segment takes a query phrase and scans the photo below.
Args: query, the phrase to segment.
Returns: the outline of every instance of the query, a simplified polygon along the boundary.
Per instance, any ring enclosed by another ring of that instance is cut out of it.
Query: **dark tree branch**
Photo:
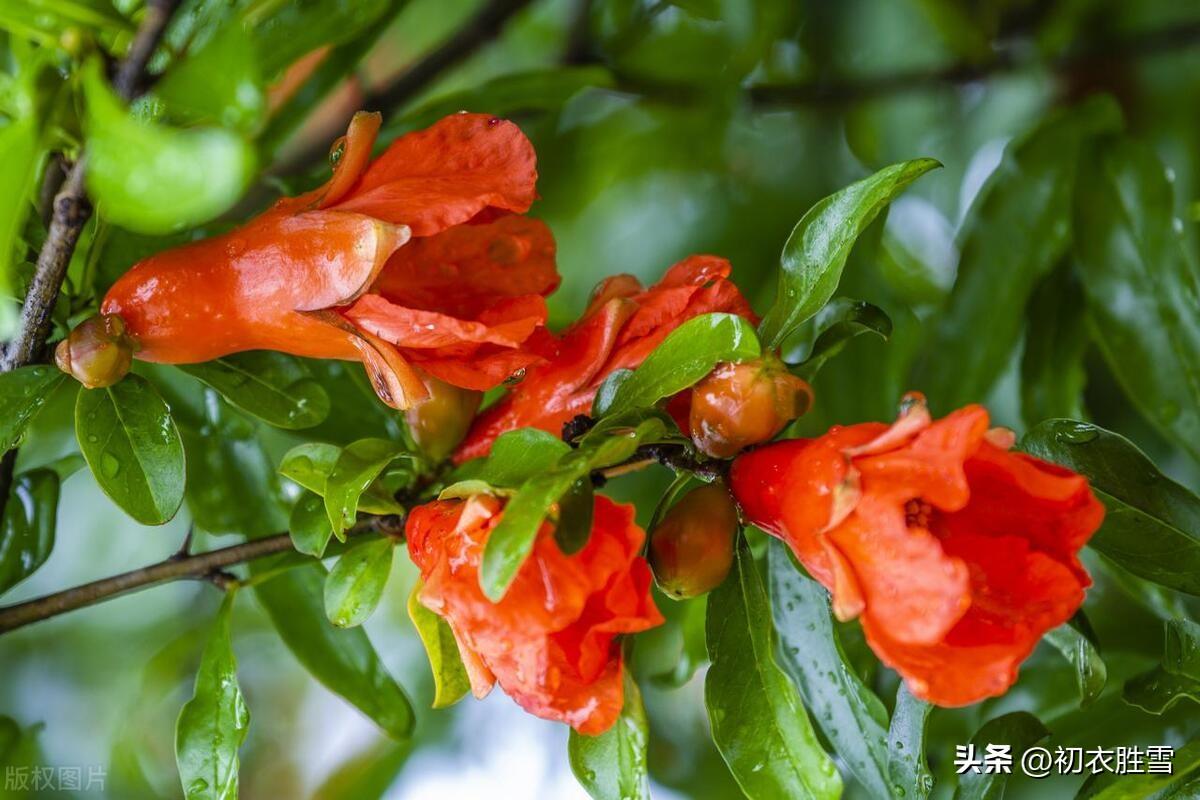
[[[490,0],[446,41],[416,62],[388,85],[366,96],[361,104],[364,109],[391,111],[407,104],[445,71],[459,64],[479,49],[500,35],[506,22],[518,12],[530,4],[532,0]],[[303,171],[325,157],[327,147],[322,140],[289,158],[276,172],[285,174],[296,169]]]

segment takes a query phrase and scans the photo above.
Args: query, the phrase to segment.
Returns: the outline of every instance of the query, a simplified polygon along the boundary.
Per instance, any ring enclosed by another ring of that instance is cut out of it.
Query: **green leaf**
[[[1076,678],[1080,693],[1080,708],[1090,706],[1101,694],[1107,681],[1107,668],[1100,654],[1095,634],[1081,610],[1071,621],[1047,633],[1045,639],[1062,653],[1075,669]]]
[[[333,624],[341,628],[359,626],[371,616],[381,599],[391,571],[394,543],[387,537],[357,545],[341,556],[329,574],[324,586],[324,599],[326,615]]]
[[[57,473],[47,469],[38,469],[17,476],[11,488],[0,524],[0,594],[4,593],[37,570],[48,558],[54,546],[60,483]]]
[[[185,124],[208,123],[252,134],[262,120],[267,104],[251,35],[235,20],[230,20],[198,48],[189,50],[184,58],[176,60],[153,88],[153,97],[165,104],[172,120]]]
[[[341,451],[325,483],[324,490],[326,510],[335,535],[341,537],[344,531],[355,524],[361,496],[391,462],[408,454],[403,444],[388,439],[368,438],[353,442]],[[397,507],[396,513],[402,512],[402,508]]]
[[[699,668],[708,662],[705,633],[707,594],[687,600],[660,603],[659,607],[666,621],[664,625],[639,637],[639,642],[659,634],[670,635],[671,628],[676,628],[679,642],[667,669],[652,675],[650,679],[656,685],[671,688],[678,688],[689,682]]]
[[[902,682],[897,695],[888,735],[888,772],[894,788],[893,796],[906,797],[916,800],[926,800],[930,795],[935,781],[925,759],[925,739],[927,722],[932,706],[912,695]]]
[[[558,437],[536,428],[522,428],[502,434],[497,438],[477,477],[494,486],[515,488],[530,478],[549,469],[566,453],[570,451],[570,447]]]
[[[1160,666],[1131,678],[1124,686],[1122,697],[1125,702],[1149,713],[1158,715],[1162,714],[1181,700],[1188,699],[1200,703],[1200,682],[1186,675],[1173,674]]]
[[[147,380],[133,373],[118,383],[105,389],[79,390],[75,412],[76,434],[81,451],[101,489],[130,516],[142,524],[155,525],[164,523],[173,517],[182,503],[185,485],[185,458],[180,434],[166,404]]]
[[[960,261],[953,291],[925,346],[925,358],[917,367],[911,385],[924,391],[937,406],[951,408],[982,400],[1008,364],[1020,336],[1023,314],[1033,289],[1067,253],[1071,238],[1071,191],[1081,145],[1086,138],[1119,127],[1120,112],[1109,98],[1098,98],[1071,109],[1052,114],[1026,136],[1013,142],[973,205],[963,229]]]
[[[561,551],[567,555],[573,555],[583,548],[591,534],[594,505],[594,491],[590,476],[576,480],[559,501],[559,510],[555,527],[555,539]]]
[[[196,677],[193,697],[182,708],[176,727],[176,759],[186,800],[226,800],[238,797],[238,750],[246,738],[250,716],[237,680],[236,662],[231,643],[230,619],[235,593],[226,595],[205,648]]]
[[[390,0],[326,0],[322,2],[302,2],[280,3],[275,0],[253,0],[244,6],[241,21],[253,35],[255,49],[259,54],[263,76],[269,79],[304,55],[326,44],[334,45],[349,41],[379,22],[391,5]]]
[[[1083,366],[1083,358],[1089,342],[1086,320],[1086,307],[1081,286],[1073,271],[1064,264],[1050,274],[1034,291],[1026,312],[1026,330],[1021,365],[1021,413],[1027,425],[1032,426],[1046,419],[1082,416],[1081,400],[1086,377]]]
[[[1200,595],[1200,498],[1164,475],[1138,448],[1122,436],[1087,423],[1058,419],[1042,423],[1022,437],[1021,447],[1030,454],[1067,467],[1087,477],[1096,495],[1108,509],[1103,524],[1088,544],[1136,576],[1192,595]]]
[[[1089,168],[1080,172],[1075,206],[1076,252],[1096,341],[1129,399],[1147,419],[1200,461],[1200,279],[1200,270],[1174,227],[1174,196],[1165,168],[1150,147],[1125,139],[1114,139],[1089,152]]]
[[[846,660],[833,625],[827,593],[819,584],[801,573],[785,544],[772,538],[768,544],[768,573],[772,614],[780,642],[779,657],[781,665],[798,688],[805,705],[833,747],[855,777],[873,796],[886,797],[892,792],[888,774],[887,711],[881,701],[862,681]]]
[[[254,351],[231,355],[201,364],[181,365],[181,369],[214,389],[234,406],[277,427],[288,429],[305,429],[321,423],[329,414],[330,399],[324,388],[315,380],[299,360],[291,356],[270,351]]]
[[[892,323],[886,312],[872,304],[847,298],[835,298],[821,309],[813,319],[816,336],[810,349],[795,371],[802,378],[811,381],[823,365],[842,350],[850,340],[864,333],[874,334],[886,341],[892,333]]]
[[[624,700],[621,713],[614,725],[605,732],[595,736],[586,736],[572,729],[569,734],[568,753],[571,768],[577,779],[593,800],[646,800],[650,799],[647,760],[648,728],[640,691],[629,670],[624,670]]]
[[[88,188],[100,208],[103,217],[131,231],[148,234],[165,234],[209,221],[230,208],[237,201],[256,172],[255,150],[240,136],[222,128],[211,127],[184,129],[134,119],[105,82],[98,61],[91,61],[84,73],[84,92],[87,100],[88,168]]]
[[[324,497],[329,474],[334,470],[343,449],[324,442],[312,442],[295,446],[284,455],[279,470],[280,474],[312,492]],[[402,513],[403,509],[379,482],[371,484],[358,500],[358,509],[367,513],[380,514]]]
[[[134,30],[133,24],[119,13],[109,0],[7,0],[0,8],[0,28],[37,41],[45,46],[58,46],[63,33],[72,28],[81,27],[103,32],[107,34],[131,34]]]
[[[1200,624],[1187,619],[1172,619],[1166,621],[1165,625],[1163,666],[1171,673],[1186,675],[1200,681]]]
[[[0,452],[5,452],[16,446],[25,430],[45,404],[50,395],[66,376],[54,366],[37,365],[24,367],[0,374]]]
[[[768,347],[778,347],[826,304],[836,291],[845,263],[857,238],[890,202],[918,177],[942,165],[933,159],[923,158],[892,165],[821,200],[808,210],[793,229],[783,248],[776,300],[763,319],[758,331]]]
[[[426,608],[420,601],[419,596],[423,583],[418,578],[407,601],[408,614],[424,646],[434,678],[435,692],[432,708],[444,708],[453,705],[470,691],[470,679],[463,663],[457,641],[449,625],[439,616]]]
[[[1008,745],[1011,749],[1013,764],[1018,766],[1025,751],[1047,736],[1049,732],[1037,718],[1028,712],[1018,711],[999,716],[985,723],[972,738],[971,742],[980,756],[985,752],[986,745]],[[955,800],[1002,800],[1005,787],[1009,775],[1002,772],[978,772],[969,771],[959,776],[959,784],[954,796]]]
[[[414,721],[413,709],[405,693],[388,672],[362,628],[337,629],[328,623],[324,610],[323,589],[327,572],[318,561],[281,572],[254,587],[256,596],[272,621],[281,638],[304,667],[328,689],[346,699],[379,725],[384,732],[397,740],[410,737]],[[250,562],[251,574],[265,574],[273,568],[273,559]]]
[[[1170,773],[1134,774],[1100,773],[1090,776],[1076,796],[1076,800],[1192,800],[1200,788],[1200,741],[1193,741],[1175,751],[1172,759]]]
[[[745,542],[738,546],[734,568],[722,585],[711,593],[708,604],[707,637],[711,665],[705,681],[705,695],[714,742],[742,790],[750,800],[782,798],[840,798],[843,784],[830,758],[823,752],[795,688],[774,660],[776,644],[767,595]]]
[[[619,386],[605,415],[618,414],[632,409],[649,408],[659,401],[695,384],[710,372],[717,363],[742,361],[758,357],[761,351],[758,339],[751,324],[743,318],[733,314],[715,313],[694,317],[673,330]]]
[[[289,530],[294,548],[298,551],[317,558],[322,557],[333,533],[325,509],[323,498],[313,492],[305,491],[296,502],[289,517]]]

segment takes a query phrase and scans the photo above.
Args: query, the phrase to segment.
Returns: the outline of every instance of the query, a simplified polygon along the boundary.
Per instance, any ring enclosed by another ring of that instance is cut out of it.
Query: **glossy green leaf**
[[[768,573],[772,614],[779,639],[779,662],[799,690],[805,705],[836,752],[860,783],[874,796],[887,797],[892,785],[888,777],[887,712],[879,698],[866,686],[848,663],[839,643],[829,607],[828,593],[816,582],[801,573],[785,544],[772,538],[768,544]]]
[[[1174,193],[1164,166],[1149,146],[1116,138],[1089,152],[1089,168],[1080,172],[1075,206],[1076,252],[1096,342],[1132,403],[1166,435],[1200,460],[1200,301],[1200,268],[1174,226]]]
[[[5,452],[17,444],[25,430],[45,404],[50,395],[66,376],[54,366],[38,365],[24,367],[0,374],[0,452]]]
[[[799,376],[810,382],[824,364],[839,353],[849,341],[860,335],[868,333],[875,335],[886,341],[892,333],[892,322],[883,310],[872,304],[847,298],[835,298],[823,307],[813,319],[816,336],[806,355],[795,371]]]
[[[269,79],[302,56],[324,45],[337,44],[351,40],[378,22],[388,10],[390,0],[327,0],[320,2],[279,3],[274,0],[254,0],[244,5],[241,19],[253,36],[255,49],[260,55],[263,76]]]
[[[1189,699],[1200,704],[1200,682],[1188,676],[1169,672],[1160,666],[1131,678],[1124,686],[1122,696],[1125,702],[1152,714],[1162,714],[1181,700]]]
[[[172,120],[186,124],[207,123],[250,133],[258,126],[266,110],[266,97],[259,70],[257,54],[250,34],[236,20],[231,20],[198,48],[190,50],[184,58],[177,60],[154,86],[153,97],[165,104]]]
[[[4,593],[37,570],[48,558],[54,546],[60,484],[58,475],[51,470],[37,469],[20,475],[15,478],[0,521],[0,594]]]
[[[488,457],[481,467],[478,478],[494,486],[513,488],[519,486],[526,480],[551,468],[570,448],[565,442],[550,433],[534,428],[522,428],[502,434],[496,439]]]
[[[892,165],[819,201],[796,224],[783,248],[776,300],[763,318],[759,331],[764,343],[771,347],[778,347],[828,302],[836,290],[849,253],[858,237],[890,202],[918,177],[941,165],[933,159],[923,158]]]
[[[1064,264],[1050,274],[1035,290],[1029,302],[1026,314],[1026,329],[1021,364],[1021,411],[1024,420],[1029,427],[1049,418],[1077,418],[1082,416],[1081,400],[1085,382],[1083,360],[1089,341],[1086,320],[1086,307],[1081,286],[1073,271]]]
[[[978,757],[982,757],[988,744],[1009,746],[1014,765],[1019,765],[1024,752],[1047,736],[1049,732],[1037,718],[1028,712],[1019,711],[1002,715],[990,720],[981,727],[971,739]],[[989,772],[981,770],[980,772],[968,771],[959,776],[959,784],[954,796],[955,800],[1002,800],[1009,774],[1001,771]]]
[[[954,289],[930,336],[923,361],[918,364],[911,385],[924,391],[936,406],[948,409],[983,400],[1007,364],[1019,340],[1025,307],[1034,288],[1066,254],[1071,242],[1071,189],[1082,140],[1120,126],[1120,112],[1110,98],[1096,98],[1077,107],[1054,113],[1028,134],[1009,145],[1000,164],[979,194],[963,227],[960,259]]]
[[[590,476],[576,480],[559,501],[559,510],[555,526],[555,539],[564,554],[573,555],[583,548],[591,534],[594,505],[594,491]]]
[[[255,173],[257,160],[252,146],[238,135],[219,127],[181,129],[134,119],[105,82],[98,63],[93,61],[85,72],[84,85],[87,102],[88,160],[88,187],[103,217],[131,231],[148,234],[163,234],[207,222],[228,209],[238,200]]]
[[[489,536],[484,551],[480,573],[480,583],[486,595],[495,602],[501,598],[533,547],[538,532],[552,509],[576,482],[587,478],[592,471],[624,461],[635,452],[640,443],[661,436],[664,429],[663,422],[656,417],[649,417],[633,428],[597,428],[590,432],[575,450],[568,449],[553,467],[543,470],[526,480],[507,504],[501,519]]]
[[[1033,455],[1064,466],[1088,477],[1092,489],[1107,508],[1104,523],[1088,544],[1136,576],[1192,595],[1200,595],[1200,498],[1163,474],[1136,446],[1122,436],[1084,422],[1060,419],[1044,421],[1021,439],[1021,448]]]
[[[1200,790],[1200,741],[1193,741],[1172,753],[1170,773],[1142,774],[1128,774],[1102,773],[1090,776],[1076,796],[1076,800],[1194,800]]]
[[[617,414],[633,409],[651,407],[659,401],[693,385],[707,375],[717,363],[742,361],[758,357],[761,351],[758,339],[751,324],[743,318],[733,314],[713,313],[692,318],[675,329],[661,342],[617,389],[606,414]]]
[[[1076,678],[1080,693],[1080,707],[1086,707],[1095,701],[1101,694],[1107,681],[1107,668],[1100,654],[1095,634],[1081,610],[1071,621],[1047,633],[1045,639],[1063,654],[1075,670]]]
[[[457,641],[447,622],[421,604],[419,597],[423,583],[419,579],[414,585],[407,602],[408,614],[424,646],[434,678],[435,693],[432,708],[443,708],[454,704],[471,690],[470,680],[462,659]]]
[[[893,787],[893,796],[924,800],[930,796],[934,783],[934,779],[925,758],[927,721],[932,707],[929,703],[916,698],[902,682],[896,694],[896,701],[888,733],[888,771]]]
[[[1200,681],[1200,624],[1188,619],[1170,619],[1165,624],[1163,666],[1172,673],[1186,675]]]
[[[387,439],[369,438],[353,442],[341,451],[325,483],[324,490],[326,510],[335,535],[341,537],[344,531],[355,524],[361,496],[391,462],[406,455],[407,451],[402,444]]]
[[[248,732],[250,715],[237,680],[237,663],[232,649],[230,618],[235,594],[227,593],[204,651],[196,677],[193,697],[182,708],[176,727],[176,759],[186,800],[232,800],[238,797],[238,751]]]
[[[752,800],[783,798],[840,798],[843,784],[833,763],[821,748],[795,687],[775,662],[776,641],[768,598],[748,547],[742,542],[738,547],[734,567],[723,584],[711,593],[708,606],[707,641],[712,664],[705,680],[705,694],[713,740],[745,795]]]
[[[328,689],[346,699],[379,725],[383,731],[394,738],[403,739],[410,737],[414,721],[413,709],[404,691],[390,675],[362,628],[339,629],[331,626],[325,616],[323,590],[327,572],[322,564],[314,562],[279,573],[254,587],[255,594],[284,642],[304,667]],[[273,568],[273,560],[251,561],[251,574],[265,574]]]
[[[185,458],[180,434],[166,404],[147,380],[137,375],[131,375],[109,388],[78,391],[75,412],[75,427],[80,449],[101,489],[128,514],[142,524],[162,524],[172,518],[182,503],[185,485]]]
[[[326,615],[333,624],[342,628],[354,627],[366,621],[374,611],[381,599],[391,572],[394,544],[390,538],[385,538],[356,545],[340,557],[327,577],[324,588],[324,598]]]
[[[270,351],[254,351],[231,355],[201,364],[183,365],[181,369],[216,390],[234,406],[277,427],[288,429],[302,429],[317,425],[327,417],[330,409],[330,398],[325,390],[299,361],[291,356]]]
[[[313,492],[305,491],[296,502],[289,517],[289,531],[294,548],[298,551],[317,558],[322,557],[332,535],[332,529],[326,513],[323,498]]]
[[[328,478],[342,453],[342,448],[323,442],[311,442],[295,446],[284,455],[279,468],[280,474],[312,492],[324,497]],[[403,513],[403,508],[377,483],[372,483],[358,499],[358,509],[367,513],[382,514]]]
[[[628,669],[624,671],[624,703],[616,723],[606,731],[596,736],[583,735],[572,729],[569,734],[568,753],[571,768],[577,779],[593,800],[646,800],[650,799],[647,760],[648,726],[640,692]]]

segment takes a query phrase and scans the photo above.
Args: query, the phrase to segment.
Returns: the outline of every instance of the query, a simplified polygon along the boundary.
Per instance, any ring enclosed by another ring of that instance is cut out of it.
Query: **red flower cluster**
[[[582,317],[558,338],[542,342],[547,361],[532,368],[505,398],[479,416],[453,457],[456,463],[488,454],[495,439],[503,433],[522,427],[535,427],[557,435],[574,416],[588,413],[598,386],[616,369],[637,367],[671,331],[690,318],[711,312],[728,312],[756,320],[745,298],[728,278],[732,268],[726,259],[695,254],[672,266],[659,283],[645,290],[633,275],[616,275],[598,284]]]
[[[503,501],[484,493],[467,500],[437,501],[412,510],[406,528],[409,553],[425,582],[419,598],[425,606],[444,618],[453,630],[476,697],[486,696],[495,681],[521,706],[539,717],[566,722],[582,733],[593,735],[610,728],[623,707],[622,659],[618,635],[646,630],[663,622],[650,596],[651,572],[640,554],[645,534],[634,522],[634,509],[598,495],[595,500],[593,526],[588,542],[578,553],[568,557],[557,547],[550,524],[543,525],[532,551],[501,601],[493,604],[480,589],[479,572],[484,545],[503,514]]]
[[[960,706],[1003,693],[1016,679],[1017,669],[1045,632],[1071,618],[1091,580],[1075,555],[1101,523],[1104,511],[1081,476],[1026,455],[1010,452],[1011,433],[990,429],[987,411],[973,405],[934,423],[920,401],[891,426],[873,423],[834,428],[818,439],[788,441],[760,448],[735,460],[731,475],[732,490],[750,521],[786,542],[811,574],[832,592],[834,612],[842,620],[860,616],[868,642],[881,660],[901,673],[914,695],[943,706]]]

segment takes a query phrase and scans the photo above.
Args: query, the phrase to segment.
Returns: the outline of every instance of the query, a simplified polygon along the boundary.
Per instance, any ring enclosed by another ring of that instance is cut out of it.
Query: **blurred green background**
[[[324,151],[358,107],[385,112],[384,141],[459,108],[504,114],[518,122],[537,148],[540,198],[532,213],[548,222],[558,240],[562,287],[550,302],[556,326],[572,319],[599,278],[624,271],[652,283],[670,264],[691,253],[719,253],[734,262],[734,279],[762,312],[773,294],[780,249],[794,223],[815,200],[888,163],[928,155],[945,164],[903,195],[854,250],[842,291],[885,307],[898,327],[892,342],[858,338],[817,383],[817,406],[803,428],[890,417],[906,382],[904,348],[954,283],[961,225],[973,200],[1010,141],[1057,109],[1099,92],[1116,98],[1131,134],[1152,146],[1169,168],[1185,236],[1193,246],[1200,156],[1200,3],[1183,0],[534,0],[486,26],[489,37],[416,91],[388,98],[410,67],[460,32],[486,3],[452,0],[368,3],[307,1],[273,5],[296,10],[305,34],[263,77],[275,86],[288,62],[332,41],[347,66],[320,91],[310,86],[246,132],[257,151],[261,176],[212,229],[247,216],[283,189],[306,188],[322,178]],[[501,692],[439,712],[422,711],[415,743],[398,745],[310,677],[281,643],[249,592],[234,610],[234,647],[253,722],[242,755],[242,796],[252,798],[583,798],[565,762],[566,728],[523,715]],[[104,769],[106,797],[180,797],[173,753],[174,721],[190,690],[205,630],[222,598],[206,583],[177,583],[87,609],[0,637],[0,711],[36,731],[42,764]],[[190,442],[188,511],[159,529],[138,527],[110,503],[84,469],[63,484],[56,549],[44,567],[4,598],[11,603],[158,560],[174,553],[194,520],[197,548],[226,544],[248,517],[272,531],[285,527],[280,502],[245,487],[255,482],[289,496],[272,475],[282,451],[299,439],[255,425],[225,407],[213,412],[196,393],[170,401],[211,444]],[[1159,718],[1135,710],[1110,691],[1083,722],[1070,665],[1044,645],[1009,696],[964,711],[934,711],[927,755],[939,778],[981,722],[1009,709],[1035,708],[1060,742],[1180,744],[1196,732],[1195,707],[1186,701]],[[662,797],[736,798],[736,787],[708,739],[701,678],[674,690],[646,685],[653,778]],[[1158,613],[1187,613],[1180,596],[1139,583],[1091,557],[1097,584],[1085,607],[1104,645],[1111,688],[1152,663],[1162,644]],[[1087,415],[1144,447],[1166,472],[1194,488],[1200,483],[1195,465],[1136,414],[1103,360],[1091,349],[1084,354]],[[366,628],[388,668],[426,710],[433,693],[429,671],[404,609],[414,570],[399,557],[386,599]],[[73,60],[71,31],[89,30],[90,18],[66,13],[93,4],[39,0],[1,11],[11,117],[21,36]],[[103,222],[88,228],[96,286],[80,287],[58,317],[63,324],[138,256],[179,240],[133,234]],[[22,471],[78,452],[71,427],[74,383],[61,385],[19,451]],[[387,412],[332,373],[336,419],[309,436],[337,441],[385,429]],[[997,422],[1023,429],[1016,357],[987,397]],[[680,646],[675,629],[662,632],[638,668],[643,677],[675,658]],[[181,17],[201,26],[220,8],[274,14],[268,4],[189,2]],[[1012,782],[1007,797],[1062,797],[1080,781]],[[652,499],[665,481],[640,475],[611,487],[618,498]],[[859,658],[890,705],[896,679]],[[128,33],[97,32],[99,49],[119,50]],[[140,4],[126,1],[112,9],[123,20],[137,19]],[[854,628],[843,634],[851,655],[866,652]],[[69,141],[76,125],[59,115],[50,122]],[[271,25],[252,31],[272,53]]]

